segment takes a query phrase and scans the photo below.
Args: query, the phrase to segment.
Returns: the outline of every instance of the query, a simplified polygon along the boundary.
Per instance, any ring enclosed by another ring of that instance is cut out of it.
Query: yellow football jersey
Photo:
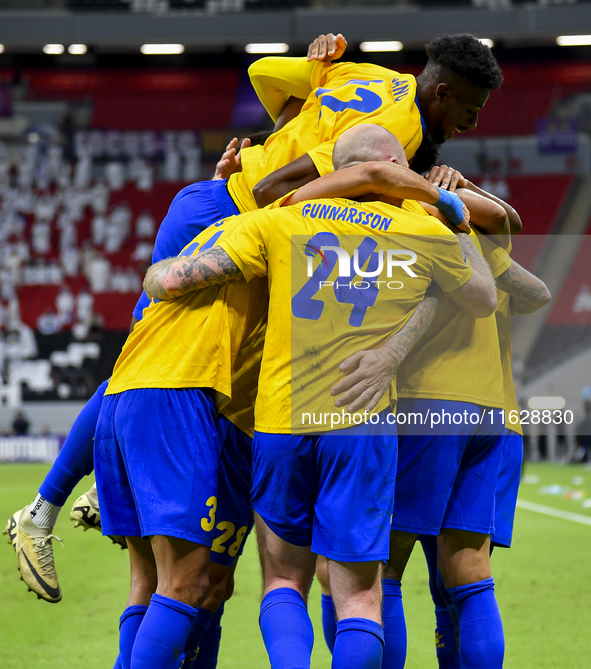
[[[317,423],[329,413],[343,413],[334,406],[331,388],[343,377],[337,366],[346,358],[361,349],[379,347],[405,324],[433,279],[446,292],[457,289],[470,279],[473,270],[464,261],[457,237],[433,217],[415,215],[381,202],[360,203],[342,199],[328,199],[304,203],[280,209],[267,209],[240,216],[240,223],[219,238],[218,243],[234,260],[248,281],[268,275],[270,300],[268,321],[255,410],[255,430],[268,433],[319,432],[330,430],[335,424]],[[390,400],[386,396],[376,408],[376,413],[388,406]]]
[[[228,190],[241,212],[251,211],[257,208],[252,192],[254,186],[267,175],[306,153],[310,155],[321,176],[332,171],[332,153],[335,141],[347,130],[357,124],[370,123],[381,125],[391,131],[402,142],[408,159],[413,156],[423,139],[424,123],[416,102],[416,80],[412,75],[399,73],[375,65],[347,63],[334,64],[320,63],[312,70],[311,79],[312,92],[308,97],[299,115],[267,140],[264,147],[256,146],[242,151],[242,171],[231,176],[228,182]]]
[[[267,283],[265,279],[257,279],[256,283],[241,281],[190,293],[172,301],[152,301],[128,338],[116,363],[106,394],[113,394],[137,388],[180,388],[199,387],[212,388],[220,394],[218,406],[222,407],[232,396],[232,376],[237,360],[243,378],[247,377],[249,368],[256,381],[258,374],[257,361],[253,360],[252,368],[244,363],[242,346],[252,346],[252,340],[264,325],[267,311]],[[197,236],[179,255],[184,256],[193,255],[214,245],[222,232],[233,226],[238,217],[231,217],[212,225]]]
[[[448,298],[444,297],[437,310],[431,326],[410,352],[397,371],[397,391],[399,397],[412,398],[441,399],[474,403],[489,407],[503,409],[505,405],[500,351],[495,317],[475,319],[463,312]],[[493,276],[497,276],[508,268],[497,258],[491,265]],[[481,253],[480,236],[471,233],[470,238]],[[416,203],[406,200],[402,207],[416,209]]]

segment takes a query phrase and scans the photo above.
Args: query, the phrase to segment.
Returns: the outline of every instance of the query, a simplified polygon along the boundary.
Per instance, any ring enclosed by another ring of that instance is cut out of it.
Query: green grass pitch
[[[60,519],[54,531],[64,540],[64,549],[54,542],[57,571],[63,593],[62,603],[51,605],[36,598],[19,579],[14,552],[7,543],[0,550],[0,666],[4,669],[39,667],[55,669],[111,669],[117,654],[118,618],[125,605],[128,583],[127,554],[94,531],[75,530],[68,519],[69,506]],[[507,646],[505,666],[509,669],[576,669],[590,665],[591,593],[590,567],[591,553],[591,526],[518,509],[513,549],[495,551],[492,564],[505,628]],[[269,666],[257,624],[260,580],[254,540],[252,536],[237,571],[235,594],[224,615],[219,669],[248,669]],[[407,669],[435,669],[434,622],[422,553],[416,549],[404,578],[403,587],[409,639]],[[591,471],[581,466],[527,465],[528,483],[522,483],[521,499],[591,517],[591,511],[579,500],[541,493],[540,488],[554,484],[583,491],[582,496],[591,498]],[[31,501],[48,466],[31,464],[4,464],[0,466],[0,519],[2,523],[15,511]],[[312,668],[330,667],[330,657],[322,638],[319,589],[314,585],[309,606],[316,633]],[[82,482],[70,501],[92,484],[92,478]]]

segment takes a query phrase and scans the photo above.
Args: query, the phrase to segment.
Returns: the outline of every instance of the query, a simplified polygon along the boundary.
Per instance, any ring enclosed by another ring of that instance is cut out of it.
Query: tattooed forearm
[[[377,351],[382,350],[390,356],[393,365],[399,366],[413,347],[420,339],[431,324],[440,301],[438,296],[432,295],[426,295],[404,327],[387,341],[382,348]]]
[[[172,258],[158,262],[149,269],[144,280],[144,289],[149,296],[161,300],[172,300],[185,294],[212,285],[225,283],[240,280],[243,276],[238,267],[227,253],[219,247],[214,247],[195,256],[178,258]]]
[[[551,295],[544,282],[537,277],[526,270],[514,261],[511,266],[502,274],[496,280],[496,284],[499,289],[511,295],[511,308],[514,314],[529,314],[538,310],[547,304],[551,300]]]

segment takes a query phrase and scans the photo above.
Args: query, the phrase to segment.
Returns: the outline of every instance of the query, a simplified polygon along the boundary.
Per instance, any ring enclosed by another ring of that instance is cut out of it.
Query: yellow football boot
[[[51,533],[51,528],[39,528],[31,521],[29,513],[30,505],[12,515],[2,533],[7,535],[17,555],[21,578],[25,583],[39,598],[52,603],[60,602],[62,595],[55,570],[52,542],[53,538],[62,543],[61,539]]]
[[[100,514],[96,484],[94,484],[91,489],[78,498],[72,507],[70,514],[70,518],[76,528],[82,526],[85,531],[89,529],[95,529],[100,532],[102,531],[100,519]],[[127,543],[125,537],[119,536],[109,536],[114,544],[118,545],[123,549],[127,548]]]

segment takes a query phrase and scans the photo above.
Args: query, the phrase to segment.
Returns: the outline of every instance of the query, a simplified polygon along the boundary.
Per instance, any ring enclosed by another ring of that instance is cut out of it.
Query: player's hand
[[[307,57],[307,61],[317,60],[327,62],[331,62],[338,59],[344,54],[347,47],[347,42],[342,34],[335,35],[330,33],[326,35],[321,35],[312,42],[309,46]]]
[[[390,351],[384,348],[359,351],[342,362],[339,369],[347,375],[344,379],[332,388],[331,395],[341,395],[335,402],[335,406],[340,407],[347,406],[346,410],[350,413],[363,409],[368,412],[373,410],[389,387],[394,377],[398,364]]]
[[[238,153],[235,151],[238,144],[238,138],[233,138],[228,144],[224,153],[216,165],[216,167],[213,180],[219,180],[228,178],[234,173],[242,171],[241,159],[241,155],[240,151],[244,148],[250,147],[251,143],[249,138],[245,138],[242,142]]]
[[[464,203],[463,207],[463,211],[464,217],[462,222],[457,228],[461,231],[466,233],[470,233],[471,229],[470,222],[470,211]]]
[[[430,172],[426,177],[427,180],[434,185],[445,189],[451,192],[455,192],[457,188],[465,188],[467,184],[467,181],[459,171],[445,165],[433,167]]]

